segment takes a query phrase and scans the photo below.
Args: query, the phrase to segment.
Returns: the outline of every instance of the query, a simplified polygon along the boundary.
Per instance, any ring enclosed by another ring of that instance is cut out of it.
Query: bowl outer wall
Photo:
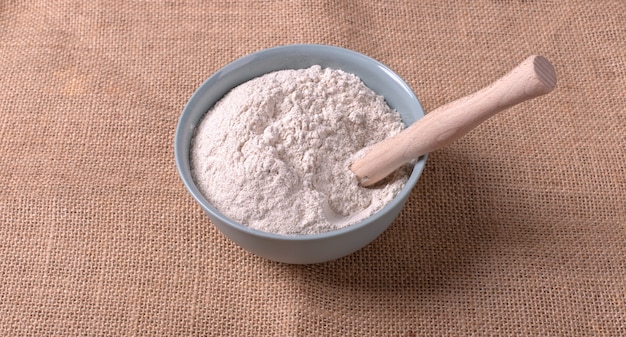
[[[275,261],[301,264],[322,262],[335,259],[349,254],[365,246],[381,234],[393,221],[402,209],[426,162],[426,156],[421,157],[416,163],[406,185],[394,200],[375,214],[359,223],[337,230],[321,234],[289,236],[258,231],[237,223],[224,215],[216,209],[206,200],[193,181],[191,174],[189,155],[191,141],[196,125],[208,110],[231,89],[251,79],[273,71],[288,69],[301,69],[316,65],[342,70],[356,75],[370,88],[384,97],[389,106],[399,112],[404,123],[408,126],[424,115],[423,109],[410,87],[394,72],[376,60],[356,52],[338,47],[322,45],[288,45],[263,50],[250,54],[232,62],[216,72],[203,83],[194,93],[183,109],[176,131],[174,148],[176,163],[181,177],[186,187],[221,232],[238,245],[255,254]]]

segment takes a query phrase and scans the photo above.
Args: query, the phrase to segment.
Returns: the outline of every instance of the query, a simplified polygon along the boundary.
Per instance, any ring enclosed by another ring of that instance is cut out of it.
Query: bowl
[[[187,190],[208,216],[212,223],[227,237],[239,246],[256,255],[275,261],[294,264],[306,264],[319,263],[336,259],[350,254],[364,247],[384,232],[399,214],[423,170],[427,157],[420,157],[416,162],[405,186],[391,202],[371,216],[355,224],[337,230],[311,235],[282,235],[255,230],[228,218],[207,201],[193,180],[190,167],[190,147],[195,128],[205,113],[224,95],[233,88],[247,81],[270,72],[287,69],[301,69],[317,65],[345,71],[360,77],[364,84],[377,93],[383,96],[390,107],[398,111],[404,124],[409,125],[425,115],[417,98],[407,83],[398,75],[385,65],[363,54],[339,47],[324,45],[299,44],[274,47],[256,52],[240,58],[225,66],[208,78],[193,94],[183,109],[176,130],[174,145],[175,160],[179,174]]]

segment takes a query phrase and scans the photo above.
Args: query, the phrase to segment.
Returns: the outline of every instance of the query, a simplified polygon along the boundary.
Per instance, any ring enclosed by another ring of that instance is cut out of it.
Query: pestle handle
[[[395,136],[373,145],[364,150],[364,155],[354,161],[350,168],[356,176],[362,186],[369,186],[383,179],[402,165],[423,155],[438,149],[451,143],[464,135],[495,114],[519,103],[551,92],[556,87],[556,76],[554,68],[548,60],[542,56],[532,55],[508,73],[490,85],[474,93],[447,104],[432,111]]]

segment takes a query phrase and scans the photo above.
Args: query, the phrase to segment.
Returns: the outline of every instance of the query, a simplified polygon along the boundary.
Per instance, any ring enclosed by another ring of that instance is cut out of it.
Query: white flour
[[[249,81],[233,89],[214,105],[199,124],[192,142],[191,159],[192,174],[201,191],[210,203],[231,219],[258,230],[281,234],[314,234],[336,229],[337,225],[329,223],[322,214],[321,206],[325,197],[334,211],[343,215],[355,214],[373,204],[370,208],[373,213],[391,201],[404,185],[408,177],[408,169],[401,170],[374,188],[361,188],[349,167],[357,151],[398,133],[404,127],[397,112],[390,109],[381,97],[365,86],[357,76],[341,71],[314,66],[307,69],[277,71]]]

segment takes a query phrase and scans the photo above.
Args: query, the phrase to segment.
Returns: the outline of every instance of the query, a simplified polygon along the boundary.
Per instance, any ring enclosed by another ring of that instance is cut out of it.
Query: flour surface
[[[191,155],[192,174],[201,191],[208,201],[224,214],[234,220],[257,230],[287,235],[319,233],[337,229],[338,225],[329,223],[322,214],[322,204],[326,198],[331,208],[341,215],[354,214],[367,208],[373,213],[391,201],[405,184],[409,174],[409,168],[403,168],[375,188],[362,188],[348,167],[358,152],[364,148],[396,134],[404,128],[398,113],[389,108],[383,98],[364,85],[358,77],[342,71],[314,66],[307,69],[277,71],[251,80],[231,90],[208,111],[197,128],[192,142]]]

